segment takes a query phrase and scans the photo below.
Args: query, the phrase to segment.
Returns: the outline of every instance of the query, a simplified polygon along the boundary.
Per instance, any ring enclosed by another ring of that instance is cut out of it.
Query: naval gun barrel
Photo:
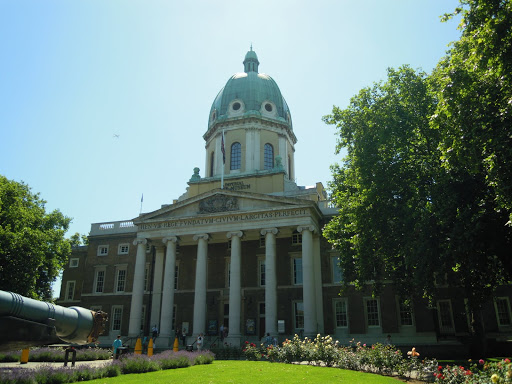
[[[25,344],[32,342],[32,345],[50,344],[61,340],[68,343],[79,344],[85,344],[95,342],[104,329],[107,318],[106,313],[99,311],[93,311],[80,307],[64,307],[50,303],[27,298],[15,293],[0,290],[0,338],[0,343]]]

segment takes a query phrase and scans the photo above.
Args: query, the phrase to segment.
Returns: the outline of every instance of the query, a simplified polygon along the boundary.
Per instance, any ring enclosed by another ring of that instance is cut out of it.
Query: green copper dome
[[[220,91],[213,102],[210,112],[209,121],[209,128],[219,122],[244,118],[249,117],[261,117],[268,120],[273,120],[286,125],[290,129],[292,129],[291,117],[289,108],[276,83],[270,76],[258,73],[259,60],[256,54],[252,49],[247,52],[244,61],[244,72],[234,74]]]

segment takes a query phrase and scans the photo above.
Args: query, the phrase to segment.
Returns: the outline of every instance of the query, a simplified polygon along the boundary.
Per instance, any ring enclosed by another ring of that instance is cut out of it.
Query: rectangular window
[[[296,231],[292,233],[292,245],[298,245],[302,244],[302,234]]]
[[[69,262],[69,267],[72,268],[77,268],[79,265],[79,258],[71,258]]]
[[[259,285],[261,286],[265,286],[265,268],[266,268],[264,259],[260,259],[259,262]]]
[[[226,258],[225,273],[226,278],[225,285],[228,289],[230,286],[230,258]]]
[[[104,256],[108,255],[108,251],[109,249],[108,245],[99,245],[97,251],[97,256]]]
[[[66,284],[66,289],[65,300],[73,300],[74,298],[74,292],[76,284],[76,282],[74,281],[68,281]]]
[[[259,246],[260,248],[264,248],[265,246],[265,235],[260,235],[259,242]]]
[[[399,307],[400,325],[403,326],[412,326],[413,324],[413,317],[412,304],[410,300],[399,298]]]
[[[178,281],[179,271],[179,267],[177,263],[175,266],[175,274],[174,285],[174,289],[177,290],[178,288]]]
[[[344,299],[342,300],[335,300],[335,315],[336,327],[341,327],[345,328],[348,327],[347,301],[348,300]]]
[[[510,303],[508,297],[497,297],[494,302],[495,304],[496,316],[498,321],[498,325],[502,327],[505,326],[511,326],[511,316]]]
[[[300,258],[293,258],[293,283],[296,285],[301,285],[303,282],[302,263],[302,259]]]
[[[105,270],[103,269],[99,269],[101,270],[96,270],[95,283],[95,287],[94,292],[97,293],[103,293],[104,289],[105,275]]]
[[[150,279],[149,273],[150,271],[149,264],[146,264],[145,268],[144,287],[144,291],[149,291],[149,287]]]
[[[448,298],[448,300],[439,300],[437,304],[439,324],[441,333],[453,333],[454,331],[453,315],[452,312],[451,302]]]
[[[230,238],[227,243],[227,249],[230,250],[231,250],[231,248],[232,242]]]
[[[121,329],[122,315],[123,311],[123,307],[121,306],[112,306],[111,322],[112,326],[112,331],[120,331]]]
[[[368,327],[379,327],[380,325],[379,303],[377,299],[369,298],[365,300],[366,304],[365,306],[367,323]]]
[[[127,243],[122,243],[124,244],[119,244],[118,249],[118,255],[125,255],[129,253],[129,244]]]
[[[126,273],[126,267],[122,267],[124,268],[120,268],[117,270],[116,283],[116,292],[123,292],[125,291]]]
[[[303,302],[294,302],[294,321],[295,329],[303,329],[304,327],[304,307]]]
[[[140,329],[141,332],[144,332],[145,321],[146,317],[146,307],[144,304],[142,307],[141,328]]]
[[[331,256],[332,268],[332,281],[334,284],[338,284],[342,282],[343,280],[342,270],[340,264],[340,260],[338,256],[333,256],[332,258]]]

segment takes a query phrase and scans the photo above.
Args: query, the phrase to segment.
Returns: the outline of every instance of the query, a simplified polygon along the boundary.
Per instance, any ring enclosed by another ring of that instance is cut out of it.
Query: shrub
[[[145,355],[132,354],[128,354],[121,358],[121,372],[124,374],[137,373],[141,373],[157,371],[161,369],[159,363],[155,360]]]

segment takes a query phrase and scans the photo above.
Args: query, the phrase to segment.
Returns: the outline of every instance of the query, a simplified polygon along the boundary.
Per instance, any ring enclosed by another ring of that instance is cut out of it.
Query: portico
[[[177,245],[196,247],[193,313],[190,335],[196,336],[200,333],[207,334],[207,291],[216,288],[208,285],[209,275],[208,267],[209,249],[213,244],[225,243],[226,248],[230,248],[228,278],[229,313],[228,318],[230,343],[239,343],[243,334],[242,293],[245,286],[241,272],[244,267],[244,255],[241,244],[247,239],[264,239],[264,255],[265,279],[264,286],[265,330],[273,336],[277,336],[278,309],[277,274],[289,272],[279,270],[277,260],[289,255],[276,253],[276,238],[291,238],[292,232],[302,233],[302,283],[304,314],[304,335],[313,336],[318,332],[318,317],[321,310],[315,306],[317,291],[321,289],[321,270],[315,271],[314,250],[314,237],[318,237],[318,220],[321,214],[314,202],[291,198],[256,195],[251,192],[214,190],[198,196],[195,200],[179,203],[139,217],[136,221],[139,230],[135,242],[138,246],[135,275],[144,276],[145,256],[145,244],[156,244],[155,273],[152,290],[153,294],[151,323],[159,324],[160,336],[164,338],[172,336],[171,324],[174,304],[174,275]],[[140,317],[135,315],[142,312],[142,298],[145,286],[138,284],[132,293],[130,323],[130,336],[139,335]],[[195,212],[194,218],[189,216],[190,212]]]

